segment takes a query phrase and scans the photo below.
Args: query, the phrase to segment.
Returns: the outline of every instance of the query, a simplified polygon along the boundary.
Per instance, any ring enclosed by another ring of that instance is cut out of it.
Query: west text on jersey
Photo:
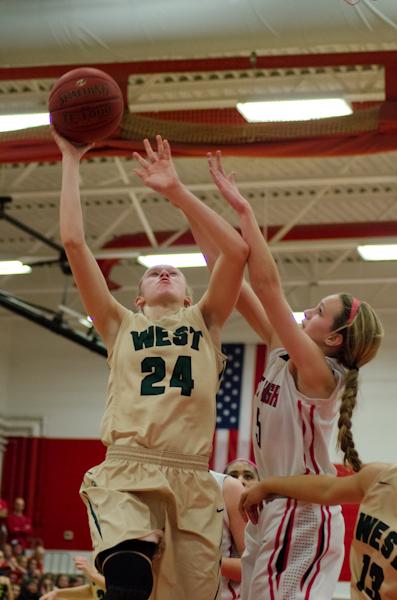
[[[185,346],[189,345],[192,349],[198,351],[199,349],[200,341],[203,336],[203,332],[199,330],[195,330],[192,326],[182,326],[171,332],[159,326],[150,326],[146,329],[141,331],[131,331],[131,333],[134,349],[137,351],[148,348],[172,345],[181,346]]]
[[[384,558],[388,559],[392,558],[391,565],[397,571],[397,553],[394,552],[397,546],[397,532],[392,530],[389,525],[377,518],[361,512],[358,520],[355,535],[356,539],[370,546],[376,550],[380,551]],[[381,540],[382,534],[387,532]]]

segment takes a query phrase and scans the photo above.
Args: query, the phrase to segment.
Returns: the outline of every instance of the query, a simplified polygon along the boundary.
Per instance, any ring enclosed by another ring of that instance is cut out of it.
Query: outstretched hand
[[[170,146],[167,140],[158,135],[156,137],[157,151],[153,149],[148,139],[143,142],[146,153],[146,159],[137,152],[133,152],[133,157],[139,162],[139,168],[134,170],[135,174],[142,180],[144,184],[155,191],[166,195],[181,184],[172,160]]]
[[[210,153],[207,154],[209,169],[211,175],[214,182],[226,200],[236,212],[241,213],[247,205],[247,201],[241,194],[235,181],[235,176],[233,172],[227,175],[224,170],[221,159],[221,151],[217,150],[215,157]]]
[[[93,577],[97,572],[93,565],[92,564],[86,557],[82,556],[75,556],[73,558],[75,566],[76,569],[81,571],[90,579],[94,578]]]
[[[239,512],[246,523],[249,519],[254,524],[258,524],[259,514],[263,507],[263,501],[266,497],[266,493],[263,489],[262,481],[251,487],[241,495],[239,506]]]
[[[58,133],[53,125],[50,125],[50,130],[53,137],[59,149],[63,156],[69,156],[76,159],[76,160],[80,160],[84,154],[90,150],[95,144],[89,144],[82,146],[73,144],[63,137]]]

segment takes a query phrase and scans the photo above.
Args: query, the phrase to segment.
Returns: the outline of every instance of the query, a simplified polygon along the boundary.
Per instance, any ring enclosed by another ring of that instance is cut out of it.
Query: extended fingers
[[[217,150],[216,153],[216,166],[220,173],[225,176],[225,174],[221,160],[222,159],[222,155],[220,150]]]
[[[137,160],[142,167],[146,169],[150,166],[151,163],[140,155],[138,152],[133,152],[133,158]]]
[[[148,158],[150,162],[155,162],[157,159],[157,155],[155,151],[153,149],[148,139],[146,137],[143,141],[143,144]]]

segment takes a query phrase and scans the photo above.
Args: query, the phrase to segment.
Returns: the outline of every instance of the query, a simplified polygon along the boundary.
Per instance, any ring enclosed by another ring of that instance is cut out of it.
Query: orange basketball
[[[114,79],[109,75],[101,70],[88,67],[82,67],[67,72],[56,81],[49,96],[49,104],[50,119],[58,133],[70,141],[80,144],[92,143],[110,136],[118,127],[122,118],[124,107],[122,92]]]

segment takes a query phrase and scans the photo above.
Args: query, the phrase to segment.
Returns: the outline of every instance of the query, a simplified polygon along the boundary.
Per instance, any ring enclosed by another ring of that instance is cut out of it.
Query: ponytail
[[[345,385],[340,406],[340,414],[338,422],[338,434],[337,447],[341,449],[344,454],[344,458],[343,462],[346,467],[348,463],[356,473],[361,469],[362,463],[360,459],[353,440],[352,431],[352,415],[357,401],[358,379],[358,368],[354,367],[347,371],[345,377]]]
[[[371,306],[365,302],[361,302],[349,294],[342,293],[340,297],[344,308],[333,323],[333,331],[342,333],[343,341],[336,357],[347,370],[345,375],[344,388],[340,408],[340,414],[338,422],[338,446],[344,454],[344,464],[350,464],[354,471],[358,472],[362,465],[353,440],[352,431],[352,415],[357,402],[358,380],[359,368],[369,362],[376,354],[379,348],[383,334],[382,324]]]

